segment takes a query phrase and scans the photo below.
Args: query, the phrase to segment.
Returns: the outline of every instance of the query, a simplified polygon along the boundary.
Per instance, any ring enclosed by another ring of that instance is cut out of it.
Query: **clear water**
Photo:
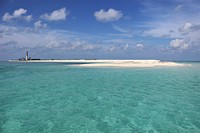
[[[82,68],[69,66],[63,63],[16,63],[0,62],[0,132],[3,133],[200,133],[200,63],[192,63],[192,67],[140,68]]]

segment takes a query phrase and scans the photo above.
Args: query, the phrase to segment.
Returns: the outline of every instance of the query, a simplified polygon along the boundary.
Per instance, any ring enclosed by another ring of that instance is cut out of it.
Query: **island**
[[[109,60],[95,59],[58,59],[33,59],[35,58],[28,57],[28,51],[26,51],[26,57],[21,58],[17,60],[9,60],[9,62],[41,62],[39,63],[46,62],[54,62],[69,63],[71,63],[67,65],[82,67],[168,67],[185,66],[191,66],[187,64],[178,63],[170,61],[152,60],[113,60],[107,59]]]

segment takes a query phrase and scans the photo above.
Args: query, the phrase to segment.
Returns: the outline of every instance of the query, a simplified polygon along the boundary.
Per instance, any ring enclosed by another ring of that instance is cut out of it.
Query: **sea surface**
[[[168,67],[146,68],[89,68],[75,67],[65,63],[18,63],[0,62],[0,133],[200,133],[200,63],[196,62],[185,62],[185,64],[190,64],[193,66],[181,67]]]

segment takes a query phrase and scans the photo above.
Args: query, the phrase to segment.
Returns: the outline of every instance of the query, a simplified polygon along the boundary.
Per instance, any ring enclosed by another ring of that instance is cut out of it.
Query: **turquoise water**
[[[63,63],[16,63],[0,62],[0,132],[3,133],[200,133],[200,63],[191,63],[192,67],[180,67],[148,68],[87,68],[73,67]]]

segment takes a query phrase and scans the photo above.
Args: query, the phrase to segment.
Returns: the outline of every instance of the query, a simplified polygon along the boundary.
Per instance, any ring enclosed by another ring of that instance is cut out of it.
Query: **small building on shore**
[[[24,57],[19,58],[18,60],[26,61],[31,60],[32,60],[31,57],[30,58],[27,50],[26,52],[26,56]]]
[[[26,51],[26,56],[25,60],[29,60],[28,55],[28,51]]]

